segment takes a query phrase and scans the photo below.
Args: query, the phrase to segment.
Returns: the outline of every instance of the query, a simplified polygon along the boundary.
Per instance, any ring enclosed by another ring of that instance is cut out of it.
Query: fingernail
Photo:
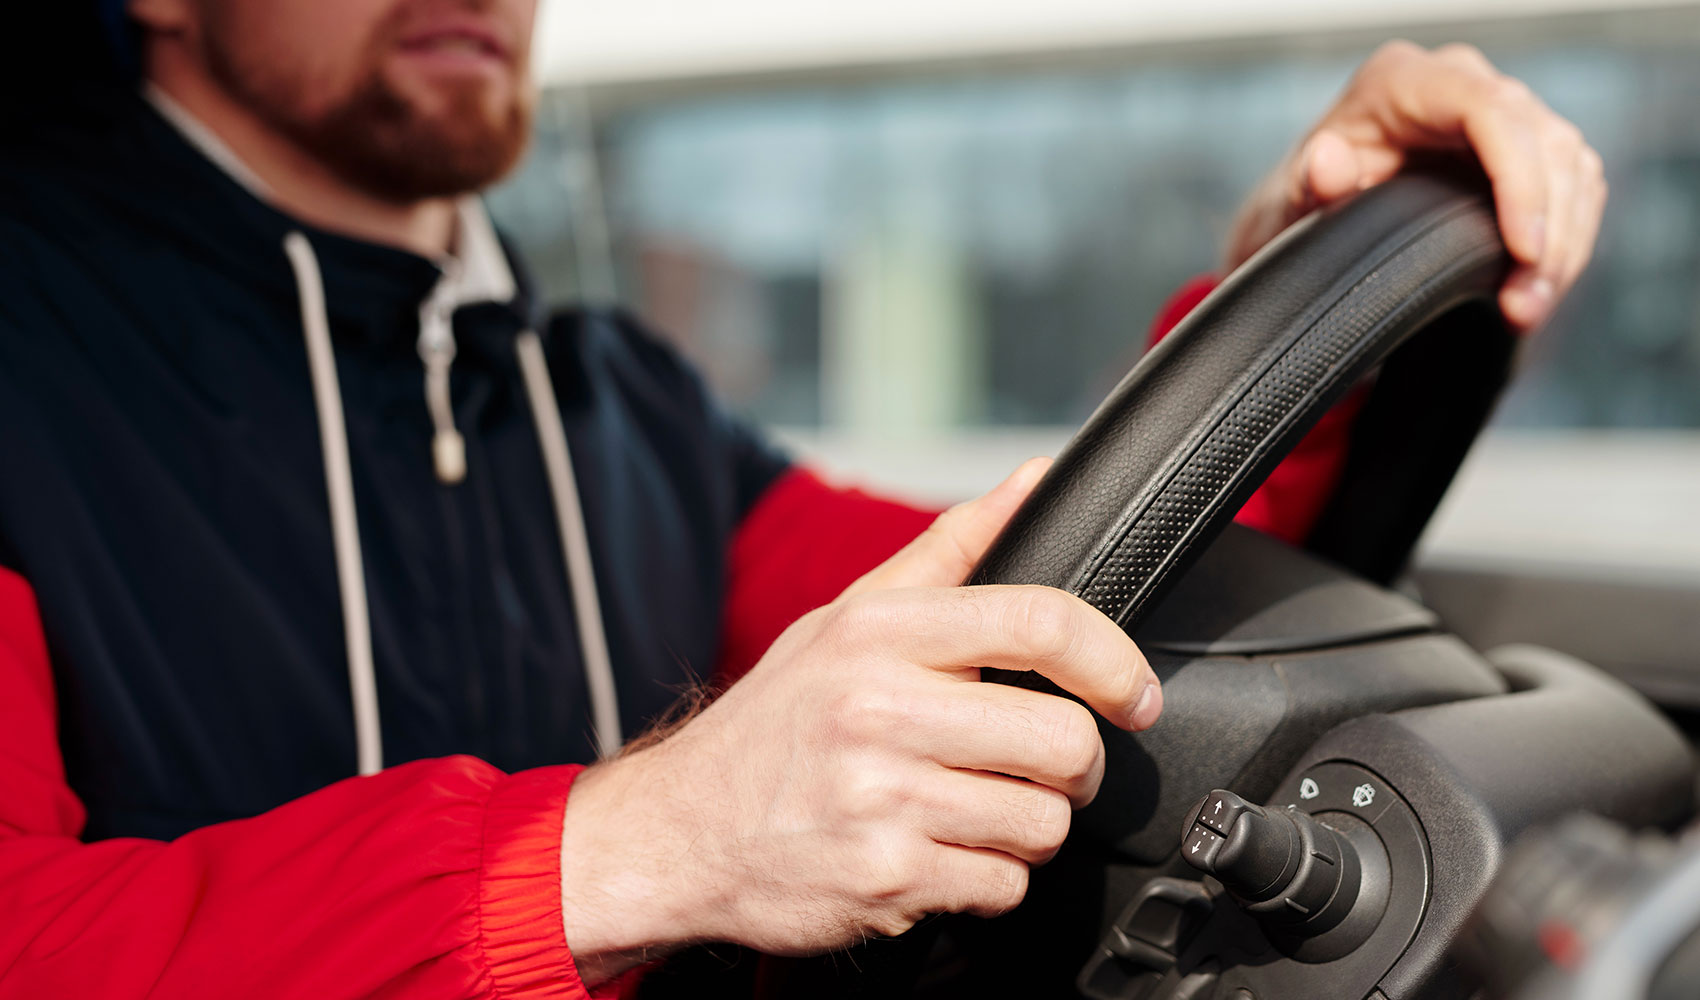
[[[1137,730],[1144,730],[1153,725],[1161,714],[1163,703],[1160,685],[1154,682],[1147,684],[1137,700],[1132,717],[1133,728]]]

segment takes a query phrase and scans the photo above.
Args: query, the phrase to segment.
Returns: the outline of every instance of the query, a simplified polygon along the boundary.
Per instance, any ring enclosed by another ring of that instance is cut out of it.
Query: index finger
[[[1548,181],[1539,134],[1545,108],[1526,86],[1495,71],[1485,60],[1465,62],[1408,46],[1391,50],[1387,56],[1385,85],[1369,88],[1337,113],[1348,117],[1366,110],[1389,145],[1408,150],[1464,143],[1474,152],[1492,183],[1499,222],[1508,248],[1518,260],[1533,264],[1541,258],[1546,242]]]
[[[1161,687],[1142,652],[1117,624],[1086,602],[1059,589],[1037,586],[994,585],[875,593],[853,601],[849,613],[859,617],[862,626],[879,630],[884,647],[918,665],[949,672],[982,667],[1039,673],[1076,696],[1121,729],[1145,729],[1155,722],[1162,709]]]
[[[1539,263],[1549,243],[1549,179],[1543,157],[1544,152],[1532,117],[1533,107],[1517,107],[1513,98],[1491,97],[1486,105],[1473,110],[1467,117],[1466,134],[1492,185],[1501,230],[1511,254],[1528,265]]]

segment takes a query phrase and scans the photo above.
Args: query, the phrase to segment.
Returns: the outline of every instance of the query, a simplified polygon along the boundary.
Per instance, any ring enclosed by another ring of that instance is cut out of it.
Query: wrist
[[[561,885],[563,922],[567,944],[585,982],[594,985],[645,962],[655,960],[684,945],[714,937],[712,915],[724,905],[715,896],[721,886],[703,859],[693,800],[700,790],[672,788],[671,771],[658,746],[592,767],[578,777],[566,807],[561,836]]]

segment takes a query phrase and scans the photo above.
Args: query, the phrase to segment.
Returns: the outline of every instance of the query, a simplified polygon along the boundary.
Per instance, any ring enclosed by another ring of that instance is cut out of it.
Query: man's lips
[[[410,54],[461,56],[494,60],[505,64],[512,62],[512,48],[498,28],[481,19],[465,17],[442,17],[404,32],[399,42],[400,49]]]

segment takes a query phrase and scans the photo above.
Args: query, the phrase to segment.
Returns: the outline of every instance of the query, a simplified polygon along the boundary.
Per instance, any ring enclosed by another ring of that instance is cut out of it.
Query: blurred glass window
[[[600,282],[685,349],[733,404],[763,422],[859,435],[1077,423],[1139,354],[1152,313],[1188,277],[1212,269],[1233,208],[1329,103],[1373,44],[1360,36],[1185,44],[1110,53],[778,76],[700,85],[628,85],[597,90],[593,130],[581,93],[546,93],[537,142],[525,170],[491,197],[498,219],[526,253],[546,294],[562,301]],[[1606,160],[1613,198],[1595,265],[1530,355],[1527,371],[1498,417],[1503,426],[1579,428],[1700,428],[1700,11],[1536,19],[1462,30],[1417,32],[1419,41],[1472,40],[1581,127]],[[593,134],[596,171],[586,170],[584,138]]]

